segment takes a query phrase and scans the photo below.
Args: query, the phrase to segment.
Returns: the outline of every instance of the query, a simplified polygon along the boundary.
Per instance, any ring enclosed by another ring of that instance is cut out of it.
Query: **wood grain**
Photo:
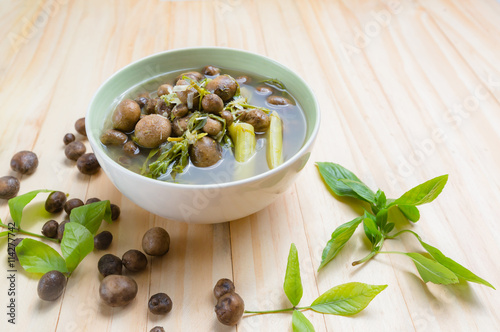
[[[500,227],[496,217],[500,191],[500,130],[500,26],[500,4],[493,0],[468,1],[450,0],[391,1],[271,0],[142,1],[55,0],[38,2],[2,1],[0,7],[0,101],[0,175],[16,175],[8,165],[14,152],[31,149],[39,155],[40,165],[35,175],[21,177],[21,194],[41,187],[67,191],[71,197],[108,199],[122,207],[122,215],[116,224],[102,226],[116,236],[109,252],[120,256],[131,247],[140,249],[141,235],[152,226],[165,226],[172,238],[171,250],[165,257],[149,259],[148,272],[133,275],[140,287],[136,301],[124,308],[108,308],[98,301],[99,276],[95,269],[101,252],[90,254],[72,276],[61,299],[52,303],[41,302],[36,295],[37,276],[17,271],[17,325],[8,324],[4,315],[0,322],[1,331],[148,331],[158,324],[171,331],[291,331],[291,316],[287,314],[246,317],[235,328],[221,326],[214,317],[212,287],[219,278],[232,277],[248,309],[277,309],[288,305],[282,289],[289,243],[297,244],[304,287],[303,306],[334,285],[352,281],[390,285],[364,312],[352,318],[305,313],[318,331],[500,331],[500,303],[493,290],[473,283],[444,286],[422,283],[413,265],[405,258],[381,254],[364,266],[352,267],[351,262],[364,256],[368,248],[359,231],[334,261],[318,273],[321,251],[335,227],[362,213],[352,200],[335,198],[325,189],[313,161],[335,161],[352,170],[372,188],[382,187],[391,198],[434,176],[450,174],[449,183],[438,200],[421,208],[422,219],[413,227],[423,238],[495,285],[500,285],[499,245]],[[74,132],[73,122],[84,115],[93,93],[108,76],[128,63],[158,51],[199,45],[235,47],[270,56],[295,70],[312,86],[322,109],[322,125],[311,160],[293,187],[268,208],[244,219],[218,225],[188,225],[157,217],[139,208],[118,192],[103,173],[90,177],[84,176],[64,157],[62,139],[66,132]],[[167,292],[175,303],[171,314],[157,317],[148,313],[146,301],[156,292]],[[24,224],[27,229],[38,233],[42,222],[51,217],[34,218],[45,197],[39,197],[28,209]],[[421,251],[417,241],[405,235],[402,240],[387,241],[385,250]],[[0,219],[9,221],[7,203],[0,199]],[[7,271],[7,250],[1,250],[1,267]],[[2,305],[8,300],[6,282],[0,289]],[[0,247],[6,248],[6,238],[1,238]]]

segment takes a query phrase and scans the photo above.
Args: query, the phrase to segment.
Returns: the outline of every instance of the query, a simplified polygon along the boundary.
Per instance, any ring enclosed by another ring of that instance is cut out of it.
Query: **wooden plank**
[[[101,226],[116,236],[109,252],[120,256],[130,248],[140,249],[141,236],[149,227],[164,226],[172,237],[171,251],[164,257],[150,258],[147,272],[130,274],[140,284],[137,299],[125,308],[108,308],[97,299],[100,279],[95,266],[103,252],[91,253],[73,275],[62,298],[54,303],[41,302],[36,295],[37,277],[18,271],[18,323],[13,330],[73,331],[148,330],[159,324],[169,330],[225,331],[291,330],[291,314],[246,317],[234,328],[219,325],[213,312],[212,288],[220,277],[232,278],[248,309],[279,309],[289,305],[282,288],[290,242],[297,244],[305,293],[300,305],[306,305],[332,286],[351,281],[390,285],[366,310],[352,319],[306,312],[317,331],[351,330],[399,331],[500,330],[500,306],[493,290],[472,283],[444,286],[422,283],[412,263],[405,257],[380,255],[364,266],[352,267],[351,262],[364,256],[369,249],[360,229],[334,261],[317,273],[322,249],[335,227],[363,213],[355,200],[331,197],[320,178],[313,161],[335,161],[352,170],[372,188],[382,187],[391,198],[434,176],[450,173],[449,183],[438,200],[421,208],[422,219],[411,228],[428,241],[496,286],[500,285],[500,267],[495,263],[500,227],[494,218],[500,194],[500,154],[498,148],[500,114],[499,26],[500,5],[493,0],[469,1],[303,1],[243,1],[239,0],[119,2],[53,0],[33,5],[22,2],[0,3],[0,30],[6,36],[23,36],[15,46],[8,37],[0,41],[0,161],[0,175],[16,175],[8,165],[13,153],[24,149],[36,151],[41,163],[35,175],[21,177],[21,194],[42,187],[66,191],[71,197],[108,199],[122,207],[122,217],[114,224]],[[186,225],[152,215],[130,202],[112,185],[103,172],[93,177],[84,176],[64,157],[63,134],[74,131],[74,121],[85,114],[88,102],[100,84],[119,68],[146,55],[170,48],[215,45],[245,49],[272,57],[297,71],[314,89],[322,110],[322,127],[310,161],[293,187],[268,208],[242,220],[218,225]],[[147,300],[157,292],[169,293],[175,306],[165,317],[148,314]],[[28,210],[23,226],[38,233],[43,222],[53,216],[34,217],[46,196],[40,196]],[[416,240],[405,234],[401,240],[387,241],[385,250],[422,251]],[[0,200],[0,219],[9,221],[7,203]],[[7,270],[6,253],[2,250],[0,266]],[[12,330],[2,318],[0,330]],[[54,216],[60,221],[66,218],[64,213]]]

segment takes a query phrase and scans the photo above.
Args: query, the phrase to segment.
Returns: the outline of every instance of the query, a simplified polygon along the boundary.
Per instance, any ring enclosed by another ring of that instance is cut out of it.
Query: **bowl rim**
[[[314,122],[310,137],[305,141],[303,145],[293,156],[277,167],[271,170],[244,179],[227,182],[211,184],[185,184],[163,181],[149,178],[134,172],[120,165],[105,153],[102,153],[102,157],[113,165],[122,169],[127,173],[138,180],[142,180],[152,184],[162,186],[174,188],[193,189],[216,189],[238,186],[258,181],[264,179],[282,171],[295,162],[310,149],[316,138],[319,131],[321,114],[318,101],[315,95],[307,82],[290,68],[267,56],[251,51],[228,47],[210,46],[204,46],[200,47],[193,47],[177,48],[159,52],[143,57],[132,62],[117,70],[100,85],[92,97],[86,112],[86,128],[90,128],[90,115],[92,106],[101,89],[122,72],[135,65],[140,62],[156,57],[160,57],[166,54],[174,54],[178,52],[183,52],[205,50],[224,50],[245,53],[261,58],[290,73],[304,85],[312,97],[316,113],[316,121]],[[88,139],[94,153],[100,142],[95,141],[93,136],[89,134]]]

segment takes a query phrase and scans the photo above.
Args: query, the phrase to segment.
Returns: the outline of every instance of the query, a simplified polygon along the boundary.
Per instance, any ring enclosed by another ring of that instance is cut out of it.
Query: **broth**
[[[283,131],[283,161],[288,160],[299,151],[304,143],[306,132],[306,121],[304,113],[295,99],[284,89],[277,84],[272,82],[262,83],[270,78],[259,75],[221,68],[221,74],[227,74],[237,79],[242,76],[248,76],[251,80],[239,85],[241,95],[247,98],[248,104],[259,107],[263,107],[277,112],[282,121]],[[170,174],[164,174],[158,177],[158,180],[184,184],[219,184],[239,180],[263,173],[270,169],[266,158],[267,133],[256,133],[256,152],[250,160],[240,163],[235,160],[233,148],[227,147],[222,147],[222,159],[213,166],[205,167],[196,167],[190,161],[182,173],[177,173],[174,180]],[[129,89],[108,110],[109,117],[105,122],[103,131],[112,128],[111,115],[119,102],[127,98],[134,100],[140,94],[146,92],[153,98],[157,97],[157,88],[162,84],[168,83],[173,85],[175,78],[188,71],[199,71],[200,68],[173,71],[153,78]],[[104,149],[110,157],[124,167],[134,172],[141,174],[141,170],[151,150],[146,148],[140,148],[140,153],[132,157],[125,155],[121,146],[103,145]],[[255,89],[259,86],[267,86],[274,90],[273,95],[285,96],[294,103],[286,105],[270,105],[266,100],[269,95],[261,94]]]

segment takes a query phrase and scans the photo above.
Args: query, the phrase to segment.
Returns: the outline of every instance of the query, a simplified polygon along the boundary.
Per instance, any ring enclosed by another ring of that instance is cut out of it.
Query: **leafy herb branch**
[[[363,223],[364,233],[372,245],[371,251],[363,258],[352,263],[353,266],[365,263],[380,253],[405,255],[413,261],[420,275],[424,281],[439,284],[451,284],[458,283],[460,279],[481,284],[494,288],[490,283],[476,275],[466,268],[445,255],[438,249],[424,242],[418,234],[411,230],[406,229],[393,233],[395,223],[389,219],[389,211],[394,209],[399,211],[409,221],[416,222],[421,218],[417,206],[431,202],[438,197],[448,180],[448,175],[439,176],[415,187],[396,199],[387,199],[384,192],[379,189],[375,193],[355,175],[350,171],[338,164],[326,162],[318,162],[317,166],[322,177],[329,189],[338,196],[348,196],[368,203],[370,211],[365,209],[364,215],[354,219],[337,227],[323,250],[320,269],[333,260],[349,240],[358,226]],[[398,237],[405,233],[413,234],[431,257],[429,258],[419,253],[408,253],[389,251],[382,251],[384,241]]]
[[[102,219],[111,224],[111,210],[109,201],[101,201],[76,208],[71,211],[70,220],[65,226],[63,236],[61,240],[53,239],[37,234],[26,231],[21,228],[22,215],[25,207],[40,193],[48,193],[53,192],[50,190],[37,190],[16,197],[9,200],[8,204],[11,217],[14,223],[14,227],[5,224],[0,221],[0,226],[10,229],[0,233],[0,236],[7,236],[9,232],[24,234],[51,241],[60,242],[62,255],[52,247],[40,241],[28,238],[23,239],[16,247],[15,251],[21,265],[27,272],[43,274],[50,271],[55,270],[70,276],[79,264],[94,248],[94,236],[100,227]],[[14,256],[13,251],[9,247],[9,255]]]
[[[290,248],[283,289],[287,297],[291,303],[293,307],[283,309],[263,311],[257,311],[245,310],[245,314],[269,314],[276,313],[293,312],[292,319],[293,332],[306,332],[314,331],[314,327],[311,323],[301,311],[310,310],[320,313],[344,316],[351,316],[365,309],[375,296],[385,289],[388,285],[372,285],[356,282],[352,282],[333,287],[321,295],[309,306],[299,307],[297,306],[302,298],[303,292],[297,249],[293,242]]]

